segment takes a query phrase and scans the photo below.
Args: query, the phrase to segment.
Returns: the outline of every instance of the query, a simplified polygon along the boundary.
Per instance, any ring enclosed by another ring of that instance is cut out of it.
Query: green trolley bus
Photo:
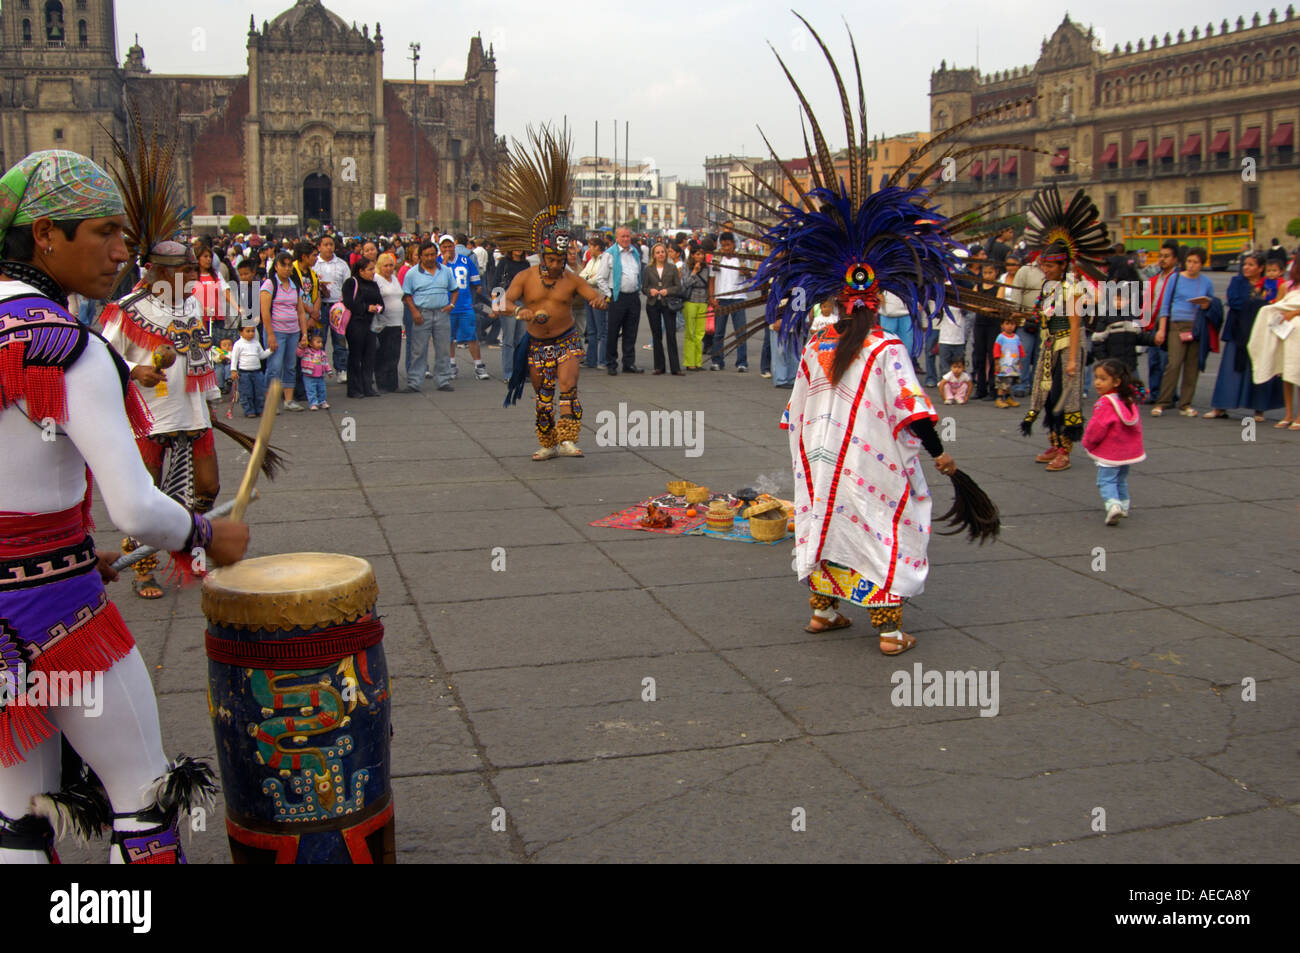
[[[1135,212],[1122,216],[1122,240],[1128,250],[1142,250],[1148,263],[1154,260],[1162,243],[1170,238],[1185,246],[1205,247],[1211,260],[1206,264],[1213,269],[1225,269],[1254,238],[1254,212],[1242,209],[1233,209],[1226,204],[1190,204],[1186,205],[1139,206]]]

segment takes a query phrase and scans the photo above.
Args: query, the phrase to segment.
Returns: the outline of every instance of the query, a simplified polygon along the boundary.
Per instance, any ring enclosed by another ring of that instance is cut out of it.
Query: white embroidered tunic
[[[829,373],[838,336],[833,325],[813,335],[803,353],[800,369],[781,426],[788,430],[795,478],[795,571],[802,582],[825,560],[847,566],[896,596],[913,596],[922,592],[928,570],[927,549],[931,531],[931,499],[920,461],[921,442],[908,428],[908,424],[924,418],[938,419],[930,400],[917,381],[906,345],[896,336],[876,327],[868,335],[862,349],[837,386],[831,383]]]

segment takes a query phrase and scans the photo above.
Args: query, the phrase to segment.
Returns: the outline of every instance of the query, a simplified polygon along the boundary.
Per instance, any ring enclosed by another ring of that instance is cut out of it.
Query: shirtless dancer
[[[570,236],[561,224],[545,228],[540,249],[542,263],[517,275],[506,292],[506,301],[524,300],[514,313],[515,319],[527,322],[527,333],[518,346],[527,349],[527,361],[531,382],[536,394],[536,429],[540,447],[532,456],[533,461],[548,460],[558,456],[584,457],[578,446],[582,410],[577,395],[577,383],[584,350],[571,313],[574,296],[579,295],[595,308],[604,309],[608,300],[573,271],[565,269]],[[558,385],[561,419],[555,420],[555,401]]]

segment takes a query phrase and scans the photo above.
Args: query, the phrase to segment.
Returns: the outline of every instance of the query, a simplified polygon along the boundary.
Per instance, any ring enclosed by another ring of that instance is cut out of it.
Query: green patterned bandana
[[[0,243],[11,226],[30,224],[41,218],[77,221],[125,214],[123,198],[111,177],[98,165],[85,156],[67,150],[46,150],[31,154],[9,170],[0,179]]]

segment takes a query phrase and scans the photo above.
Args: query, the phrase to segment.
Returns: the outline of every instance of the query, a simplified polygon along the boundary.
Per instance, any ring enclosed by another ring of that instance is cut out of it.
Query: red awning
[[[1191,134],[1186,140],[1179,154],[1181,158],[1194,155],[1199,156],[1201,151],[1201,138],[1200,134]]]
[[[1068,163],[1069,159],[1069,148],[1064,148],[1059,150],[1055,156],[1051,159],[1050,164],[1051,168],[1058,169],[1065,167]]]
[[[1118,151],[1119,147],[1117,143],[1112,143],[1106,147],[1099,160],[1100,164],[1111,164],[1117,162]]]
[[[1148,155],[1148,141],[1144,139],[1136,142],[1129,155],[1129,163],[1147,160]]]
[[[1293,123],[1283,123],[1275,127],[1274,133],[1268,143],[1270,148],[1291,147],[1293,144]]]
[[[998,159],[993,159],[989,164],[985,171],[987,176],[994,177],[999,174],[1000,160]]]
[[[1014,154],[1007,158],[1003,164],[1002,170],[1002,174],[1006,176],[1012,176],[1016,174],[1018,167],[1018,154]]]
[[[1251,149],[1259,149],[1261,138],[1261,127],[1249,127],[1237,144],[1237,148],[1239,152]]]
[[[1174,141],[1173,137],[1163,137],[1160,141],[1152,158],[1157,161],[1172,157],[1174,146]]]
[[[1211,154],[1217,154],[1228,153],[1230,150],[1230,141],[1231,135],[1230,131],[1223,131],[1216,134],[1212,142],[1209,150]]]
[[[982,178],[983,174],[983,160],[975,160],[970,173],[972,178]]]

